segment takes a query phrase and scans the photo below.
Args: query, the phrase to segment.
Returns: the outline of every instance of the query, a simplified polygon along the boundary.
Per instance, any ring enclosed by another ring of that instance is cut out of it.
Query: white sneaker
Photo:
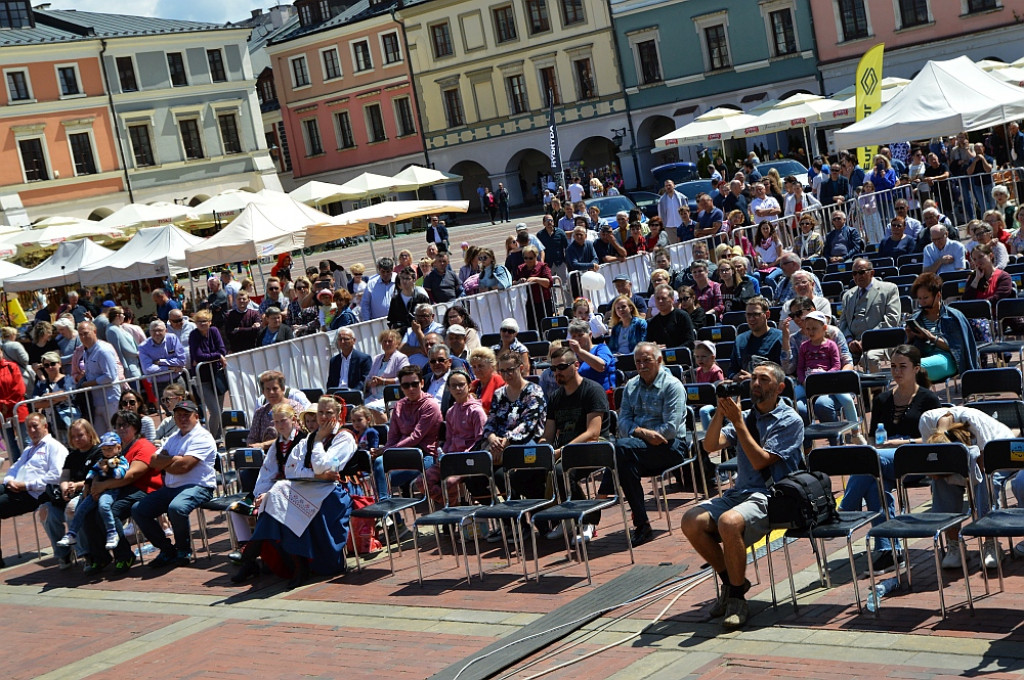
[[[990,541],[986,541],[983,545],[981,553],[983,563],[985,568],[990,570],[998,568],[998,560],[996,546]]]
[[[579,534],[573,538],[572,543],[574,545],[579,541],[590,542],[596,534],[596,527],[592,524],[584,524]]]
[[[106,537],[105,548],[107,550],[112,550],[116,548],[119,543],[119,536],[116,531],[112,531],[107,533]]]
[[[561,539],[564,535],[564,530],[562,522],[558,522],[553,529],[548,532],[544,537],[548,540],[556,540]]]
[[[73,546],[77,544],[77,536],[73,533],[69,532],[57,542],[57,545],[61,547],[68,547]]]
[[[950,539],[947,543],[947,549],[945,554],[941,561],[941,567],[944,569],[958,569],[962,568],[962,563],[959,548],[959,541]]]

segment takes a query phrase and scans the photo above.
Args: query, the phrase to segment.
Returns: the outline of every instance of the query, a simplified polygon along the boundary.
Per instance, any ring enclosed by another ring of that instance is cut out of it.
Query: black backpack
[[[839,519],[836,501],[829,476],[821,472],[810,472],[801,470],[792,473],[771,485],[768,503],[768,515],[770,525],[790,529],[807,530]]]

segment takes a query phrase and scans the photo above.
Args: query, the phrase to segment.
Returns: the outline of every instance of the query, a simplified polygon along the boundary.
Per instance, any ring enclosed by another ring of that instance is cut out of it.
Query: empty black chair
[[[896,264],[898,267],[902,267],[906,265],[910,265],[923,264],[923,254],[919,253],[904,255],[897,258]]]
[[[487,333],[480,336],[480,345],[484,347],[490,347],[496,345],[500,343],[500,333]]]
[[[555,328],[551,328],[544,332],[545,339],[550,342],[557,340],[565,340],[568,336],[568,329],[565,327],[559,327]]]
[[[730,341],[728,342],[719,342],[715,344],[716,352],[716,359],[727,359],[731,357],[733,353],[735,342]]]
[[[533,342],[538,342],[540,339],[540,334],[535,330],[521,330],[517,335],[517,339],[521,342],[525,344]]]
[[[351,514],[352,517],[362,517],[380,520],[385,532],[385,538],[392,576],[395,572],[393,556],[390,546],[390,538],[387,534],[388,521],[403,511],[425,502],[433,509],[425,486],[422,495],[405,498],[393,495],[391,484],[391,473],[399,471],[414,471],[421,475],[425,474],[422,451],[417,448],[394,448],[383,451],[383,462],[389,497],[366,507],[354,509]],[[397,523],[392,523],[396,533],[396,541],[401,551],[401,539]]]
[[[619,355],[615,355],[616,364],[616,368],[624,372],[628,378],[635,374],[637,370],[634,355],[632,354],[623,354]]]
[[[889,281],[892,277],[897,277],[899,273],[897,268],[893,266],[875,266],[875,276],[881,280]]]
[[[909,475],[960,475],[966,479],[970,478],[969,452],[965,446],[959,443],[939,444],[911,444],[898,447],[894,457],[894,467],[900,504],[900,513],[868,531],[868,539],[882,537],[906,542],[911,539],[932,538],[934,558],[942,616],[945,620],[944,581],[941,573],[940,542],[945,530],[962,524],[975,513],[976,505],[972,483],[966,486],[971,513],[912,512],[905,481]],[[962,541],[960,547],[964,578],[968,579],[966,552]],[[869,573],[871,592],[875,590],[875,577],[873,567],[869,560]],[[908,584],[912,585],[911,561],[907,560],[907,571]]]
[[[524,580],[529,580],[522,521],[529,523],[532,514],[556,502],[554,471],[554,452],[551,446],[545,444],[528,446],[514,445],[506,447],[502,454],[502,466],[505,471],[508,485],[507,497],[504,501],[480,508],[476,515],[478,519],[496,520],[500,522],[503,541],[508,555],[507,537],[505,533],[505,523],[509,522],[512,529],[513,540],[523,568]],[[547,480],[543,488],[551,488],[551,496],[547,498],[518,497],[516,480],[528,475],[543,474]],[[537,555],[536,532],[531,531],[533,553]]]
[[[692,378],[693,367],[695,364],[692,351],[689,347],[671,347],[662,350],[663,362],[675,376],[684,382]]]
[[[840,262],[831,262],[826,265],[826,274],[852,272],[852,262],[842,261]]]
[[[236,428],[248,428],[248,418],[246,412],[239,410],[225,410],[221,412],[221,421],[222,425],[225,429]]]
[[[746,311],[728,311],[724,313],[721,321],[721,325],[728,325],[736,327],[746,322]],[[738,333],[741,332],[737,330]]]
[[[458,567],[458,549],[454,529],[458,526],[466,568],[467,583],[472,582],[464,529],[468,523],[473,523],[475,514],[485,506],[478,505],[449,505],[449,495],[445,492],[445,506],[416,519],[413,527],[426,526],[437,528],[448,528],[451,535],[455,560]],[[456,452],[443,454],[440,459],[439,464],[442,489],[446,488],[448,481],[453,478],[463,479],[481,477],[485,479],[490,491],[491,505],[497,494],[494,484],[492,459],[489,452],[481,451],[460,453]],[[423,581],[421,563],[418,546],[418,531],[414,528],[413,537],[417,563],[418,579],[421,586]],[[482,557],[480,552],[478,532],[474,532],[473,536],[478,562],[479,576],[483,579]],[[440,540],[437,551],[441,552]]]
[[[852,270],[848,270],[844,271],[835,271],[830,273],[826,273],[821,283],[834,281],[841,283],[845,288],[849,288],[853,283],[853,275]]]
[[[804,430],[805,440],[821,438],[835,439],[859,427],[863,409],[858,407],[858,421],[839,420],[835,422],[814,422],[814,401],[821,396],[840,394],[853,394],[856,406],[861,398],[860,374],[855,371],[839,371],[826,373],[811,373],[806,376],[804,385],[806,393],[808,415],[812,422],[806,425]]]
[[[392,405],[402,398],[401,386],[397,384],[392,384],[390,385],[384,385],[383,394],[386,408],[390,409]]]
[[[306,397],[310,402],[314,404],[318,401],[320,397],[324,395],[324,390],[317,388],[302,388],[301,390]]]
[[[706,340],[717,343],[724,341],[735,341],[738,332],[734,326],[720,325],[714,326],[706,326],[697,330],[697,340]]]
[[[201,504],[201,510],[209,510],[222,513],[228,526],[231,545],[233,550],[237,548],[238,542],[234,532],[234,527],[227,514],[231,506],[235,503],[242,500],[254,490],[264,458],[264,450],[257,448],[238,448],[231,452],[232,465],[237,472],[240,491],[236,493],[216,496]],[[203,541],[208,557],[211,556],[207,534],[206,522],[204,513],[200,510],[197,515]]]
[[[923,264],[920,262],[914,263],[902,264],[898,267],[900,275],[911,275],[916,276],[921,274],[923,270]]]
[[[1005,368],[992,368],[968,370],[961,375],[961,398],[966,402],[979,395],[998,395],[1010,393],[1020,397],[1024,394],[1024,377],[1019,369],[1012,367]]]
[[[841,281],[830,280],[821,282],[822,294],[823,296],[831,301],[841,301],[841,300],[846,288]]]
[[[607,468],[604,474],[611,474],[616,494],[607,498],[588,498],[580,500],[567,500],[555,506],[546,508],[534,514],[531,520],[536,531],[537,522],[573,522],[574,535],[582,525],[586,514],[603,510],[616,504],[620,507],[627,547],[629,551],[631,563],[635,563],[624,498],[620,486],[614,445],[609,442],[592,442],[588,443],[569,444],[563,447],[561,459],[565,488],[571,490],[570,476],[573,470],[592,471]],[[585,563],[588,583],[592,583],[587,546],[587,541],[576,541],[576,550],[582,553],[582,558]],[[536,578],[540,579],[539,559],[535,550],[535,562]]]
[[[549,330],[558,328],[567,329],[570,319],[568,316],[554,316],[550,317],[544,317],[541,321],[541,330],[545,332]]]
[[[895,260],[891,257],[882,255],[875,254],[873,255],[869,255],[867,259],[872,263],[876,270],[882,267],[896,267]]]
[[[224,432],[225,449],[229,452],[247,446],[247,439],[250,431],[247,429],[231,429]]]

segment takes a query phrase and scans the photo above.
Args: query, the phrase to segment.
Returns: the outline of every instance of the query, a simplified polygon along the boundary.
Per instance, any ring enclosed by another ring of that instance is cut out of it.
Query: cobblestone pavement
[[[2,546],[9,566],[0,573],[0,635],[8,655],[9,678],[285,678],[380,678],[382,671],[395,678],[424,678],[587,591],[582,565],[566,562],[563,543],[539,539],[543,579],[524,583],[520,564],[507,562],[501,545],[482,545],[486,578],[467,585],[445,542],[445,555],[438,556],[431,535],[423,532],[424,586],[417,585],[411,540],[396,557],[397,575],[392,578],[384,555],[341,577],[318,580],[289,593],[274,575],[242,587],[231,585],[227,532],[222,518],[208,513],[213,558],[202,553],[193,566],[160,573],[139,565],[121,578],[105,573],[89,581],[76,568],[60,572],[46,545],[38,556],[29,517],[16,520],[24,554],[17,558],[12,520],[3,520]],[[701,565],[677,529],[669,536],[664,517],[655,520],[655,540],[635,550],[638,564],[669,562],[688,565],[689,588],[650,602],[643,610],[622,609],[606,614],[509,675],[523,679],[571,660],[578,660],[543,677],[603,679],[762,678],[866,678],[1020,677],[1024,672],[1021,624],[1024,601],[1024,562],[1006,560],[1006,591],[985,596],[976,554],[972,552],[972,585],[977,599],[974,617],[966,608],[962,573],[944,572],[949,619],[940,620],[932,557],[923,543],[911,546],[915,588],[886,597],[880,618],[856,610],[844,546],[839,541],[828,546],[834,588],[822,589],[808,542],[791,543],[800,609],[793,613],[781,549],[773,554],[779,609],[772,609],[765,559],[759,561],[760,582],[751,591],[752,618],[746,630],[726,633],[706,616],[715,595],[712,581],[698,579]],[[605,583],[630,567],[616,513],[608,513],[590,550],[595,584]],[[676,524],[693,497],[673,487],[669,501]],[[855,545],[861,570],[863,541]],[[622,644],[589,656],[614,641]]]

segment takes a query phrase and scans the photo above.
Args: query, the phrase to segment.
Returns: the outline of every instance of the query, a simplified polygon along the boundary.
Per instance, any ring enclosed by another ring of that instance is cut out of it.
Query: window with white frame
[[[310,82],[306,59],[307,58],[303,55],[290,58],[292,82],[293,88],[309,87]]]
[[[61,64],[56,66],[57,79],[62,97],[74,97],[82,94],[82,90],[77,65],[75,64]]]
[[[32,92],[27,69],[10,69],[5,71],[5,78],[7,86],[8,102],[27,102],[33,100]]]
[[[23,174],[26,182],[44,181],[49,179],[49,173],[47,157],[44,141],[41,135],[30,137],[17,137],[19,156],[22,164]]]
[[[202,140],[202,134],[198,118],[186,118],[177,120],[182,144],[186,160],[199,160],[205,157]]]
[[[128,125],[128,134],[136,167],[143,167],[154,166],[156,163],[151,138],[150,125],[144,123]]]
[[[660,31],[656,28],[648,28],[629,33],[628,38],[637,72],[638,84],[643,85],[658,83],[663,80],[663,73],[660,62]]]
[[[551,30],[550,20],[548,12],[547,0],[526,0],[526,10],[527,20],[531,36]]]
[[[798,47],[794,19],[794,11],[792,6],[782,6],[790,4],[789,0],[785,2],[770,5],[766,17],[766,23],[773,56],[780,57],[798,52]]]
[[[388,65],[403,62],[401,46],[397,32],[391,32],[381,35],[381,50],[383,55],[384,63]]]
[[[583,0],[560,0],[563,23],[564,27],[585,22],[585,18]]]
[[[335,130],[339,149],[345,149],[352,148],[356,146],[351,125],[350,115],[348,111],[341,111],[334,114]]]
[[[848,41],[869,37],[869,23],[864,0],[835,0],[841,40]]]
[[[374,103],[364,106],[364,116],[367,128],[368,136],[368,141],[372,143],[384,141],[387,139],[381,108],[379,104]]]
[[[962,6],[961,14],[966,14],[990,11],[998,9],[1001,7],[999,0],[961,0]]]
[[[340,61],[337,48],[336,47],[325,48],[320,51],[323,70],[323,81],[329,81],[341,77],[342,74]]]
[[[416,126],[409,96],[394,99],[395,116],[397,124],[398,136],[401,137],[416,134]]]
[[[701,44],[705,72],[727,69],[732,67],[731,52],[728,39],[728,13],[725,9],[692,18]]]
[[[360,72],[370,70],[373,68],[372,58],[368,41],[362,40],[351,43],[351,47],[353,56],[353,62],[355,71]]]
[[[594,82],[591,58],[590,57],[573,60],[573,68],[576,80],[577,94],[577,99],[583,100],[593,98],[597,96]]]
[[[930,23],[928,0],[898,0],[899,19],[899,28],[909,28]]]
[[[95,174],[98,172],[91,136],[89,132],[84,131],[72,133],[68,135],[68,140],[76,176]]]
[[[301,126],[307,154],[306,152],[307,157],[319,155],[324,153],[318,122],[317,118],[309,118],[301,121]]]
[[[236,154],[242,152],[242,147],[238,123],[238,115],[234,112],[218,114],[218,126],[220,131],[224,154]]]
[[[124,92],[133,92],[138,91],[138,87],[133,58],[127,57],[116,57],[115,63],[121,91]]]
[[[458,87],[445,89],[442,92],[442,98],[448,127],[455,127],[465,125],[465,117],[460,93]]]

